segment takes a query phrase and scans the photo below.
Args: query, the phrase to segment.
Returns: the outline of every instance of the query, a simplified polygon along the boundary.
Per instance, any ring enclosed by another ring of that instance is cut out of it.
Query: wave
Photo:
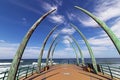
[[[0,63],[0,66],[10,66],[12,64],[10,63]]]
[[[37,65],[39,63],[37,62],[33,62],[32,65]],[[45,63],[41,63],[42,66],[45,66],[47,64]],[[56,64],[59,64],[54,62],[53,61],[54,66]],[[49,66],[51,64],[49,60]]]
[[[9,70],[10,66],[12,63],[8,62],[3,62],[5,63],[0,63],[0,72],[2,72],[8,70]],[[37,62],[32,62],[32,65],[30,64],[21,65],[18,67],[23,67],[32,66],[35,65],[33,66],[37,66]],[[42,63],[42,66],[46,66],[46,63]],[[59,64],[54,62],[53,62],[53,64]],[[23,62],[23,61],[24,60],[20,61]],[[50,66],[50,61],[49,64]]]
[[[5,71],[9,70],[10,67],[5,67],[7,68],[0,68],[0,73]]]
[[[19,61],[22,63],[25,61],[21,60]]]
[[[112,64],[109,66],[112,66],[117,67],[115,66],[120,67],[120,64]]]
[[[32,65],[37,65],[38,63],[37,62],[33,62]],[[45,66],[47,64],[45,63],[41,63],[42,66]]]

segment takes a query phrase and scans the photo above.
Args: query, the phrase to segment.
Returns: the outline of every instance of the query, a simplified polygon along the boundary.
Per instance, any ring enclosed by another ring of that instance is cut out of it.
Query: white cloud
[[[92,13],[100,19],[106,22],[107,21],[112,19],[112,18],[116,18],[117,19],[113,21],[113,20],[111,22],[112,25],[110,25],[111,27],[111,29],[120,40],[120,36],[119,32],[120,32],[119,28],[120,26],[119,27],[120,23],[120,1],[118,0],[112,0],[114,1],[108,0],[99,0],[101,1],[97,1],[97,3],[94,7],[94,11]],[[98,57],[117,57],[119,56],[117,50],[116,51],[115,47],[110,39],[104,31],[100,31],[98,35],[93,37],[89,39],[88,38],[88,42],[89,42],[91,46],[95,56]],[[85,26],[97,27],[98,25],[94,20],[87,16],[84,19],[76,16],[76,19],[80,22]],[[82,49],[84,53],[87,49]],[[83,43],[83,41],[80,42]]]
[[[56,58],[71,58],[69,57],[73,58],[74,56],[73,52],[73,48],[71,48],[70,41],[69,43],[68,39],[72,42],[73,42],[71,38],[67,35],[62,37],[64,38],[63,39],[62,43],[65,44],[65,48],[61,50],[57,50],[56,53],[58,53],[53,56]],[[55,33],[53,37],[57,36],[59,33],[56,33],[56,35]],[[72,52],[72,55],[69,55],[71,54]],[[69,54],[68,54],[68,53],[69,53]]]
[[[54,34],[53,37],[57,36],[59,34],[64,34],[66,36],[63,36],[63,42],[67,47],[68,49],[70,46],[70,44],[68,40],[66,39],[68,39],[72,42],[73,42],[72,39],[67,35],[71,35],[75,32],[74,28],[64,28],[59,32]]]
[[[62,5],[62,1],[54,0],[55,4],[51,3],[53,4],[48,3],[44,1],[39,1],[42,5],[43,9],[45,9],[47,11],[54,9],[58,9],[58,7]]]
[[[54,38],[58,36],[59,36],[59,31],[55,33],[54,33],[52,37]]]
[[[70,45],[69,41],[66,39],[64,39],[63,42],[68,48]]]
[[[75,14],[71,13],[67,13],[69,12],[66,13],[69,20],[73,21],[76,16]]]
[[[47,11],[55,9],[59,8],[58,7],[57,5],[52,5],[48,3],[44,2],[42,2],[42,6],[44,10],[45,9]]]
[[[3,58],[12,58],[14,56],[18,46],[18,44],[11,43],[7,43],[5,40],[4,42],[0,42],[0,56],[1,60]]]
[[[108,46],[110,48],[110,47],[113,48],[113,44],[109,37],[104,31],[99,32],[99,35],[98,36],[95,36],[91,38],[88,41],[89,41],[89,43],[94,46],[103,46],[106,49],[108,50]],[[120,25],[120,20],[118,19],[116,21],[115,20],[113,26],[111,28],[112,31],[113,31],[114,34],[117,36],[117,38],[119,38],[120,41],[120,33],[119,32],[120,32],[120,29],[119,28],[120,28],[119,24]],[[107,46],[105,47],[105,46]],[[107,48],[106,47],[107,47]]]
[[[0,40],[0,43],[6,42],[4,40]]]
[[[74,41],[67,35],[63,37],[63,42],[65,44],[66,47],[64,48],[64,50],[66,52],[67,51],[68,52],[68,51],[71,51],[72,52],[73,51],[73,48],[71,48],[71,44]],[[70,40],[70,42],[69,41]],[[71,42],[71,43],[70,42]]]
[[[101,1],[97,1],[95,7],[94,5],[93,12],[91,12],[101,20],[106,21],[107,21],[115,17],[116,17],[120,16],[120,1],[118,0],[112,0],[114,1],[108,0],[99,0]],[[83,20],[83,17],[81,20],[80,17],[76,16],[77,20],[83,24],[84,26],[88,26],[95,27],[99,25],[94,21],[94,20],[87,16],[86,15]]]
[[[67,16],[70,21],[75,21],[76,20],[83,24],[85,26],[95,26],[95,27],[99,25],[94,21],[94,20],[90,18],[85,16],[83,19],[82,16],[79,16],[79,13],[73,13],[75,14],[67,12],[66,11]]]
[[[108,37],[106,37],[102,38],[104,37],[94,38],[95,37],[91,38],[87,41],[89,41],[91,45],[98,46],[105,46],[103,45],[107,46],[111,46],[112,44],[112,43]]]
[[[112,18],[120,16],[120,1],[118,0],[112,0],[114,1],[108,0],[101,0],[100,2],[99,0],[95,8],[95,14],[99,16],[98,17],[104,21],[106,21]]]
[[[73,50],[71,52],[71,48],[70,50],[56,50],[53,56],[53,58],[76,58],[75,54]]]
[[[63,42],[67,47],[68,49],[70,47],[70,43],[71,42],[72,44],[73,40],[67,35],[63,37]],[[69,42],[68,40],[70,40],[70,42]]]
[[[93,19],[89,18],[84,20],[79,18],[80,17],[77,18],[79,22],[83,24],[83,25],[87,27],[88,26],[97,27],[98,25]]]
[[[96,57],[104,57],[102,58],[107,57],[119,57],[119,55],[114,45],[110,39],[104,31],[100,31],[102,32],[99,32],[99,35],[89,38],[88,41],[92,49],[95,56]],[[111,31],[115,31],[115,35],[116,33],[118,36],[116,37],[120,38],[119,35],[119,31],[120,32],[118,28],[119,24],[118,26],[119,22],[116,22],[116,24],[112,26],[114,27],[110,28],[113,30]],[[89,52],[85,52],[89,50],[85,47],[87,46],[82,46],[82,52],[83,52],[85,57],[88,57],[89,53],[88,55]],[[79,44],[84,45],[85,45],[84,41],[83,40],[79,40]],[[113,26],[117,26],[115,27]],[[111,28],[115,28],[113,29]]]
[[[116,22],[115,22],[113,26],[112,25],[111,29],[120,40],[120,20]]]
[[[65,51],[73,51],[73,48],[69,47],[65,48]]]
[[[67,35],[63,37],[64,40],[68,40],[67,39],[71,41],[69,42],[73,42],[73,40]]]
[[[119,57],[118,53],[115,47],[110,39],[105,32],[102,31],[101,33],[100,31],[100,35],[96,36],[93,37],[88,39],[88,43],[89,42],[91,47],[92,47],[93,52],[96,58],[97,57]],[[88,49],[83,49],[85,51]],[[83,44],[83,41],[82,42]]]
[[[105,57],[110,58],[118,57],[119,59],[119,55],[117,51],[114,46],[110,40],[111,39],[105,38],[103,39],[99,37],[100,38],[93,38],[95,37],[91,38],[87,41],[89,42],[95,57],[100,58],[105,58],[103,57],[107,58]],[[87,48],[85,44],[84,45],[84,46],[81,46],[81,49],[85,58],[86,56],[87,58],[91,56],[90,55]],[[82,45],[83,45],[83,41],[81,41]]]
[[[0,59],[13,58],[18,48],[19,44],[17,43],[10,43],[3,40],[0,40],[0,52]],[[38,56],[40,52],[40,48],[38,47],[27,47],[25,50],[24,55],[23,53],[23,58],[34,58],[38,57]],[[5,41],[3,42],[1,42],[1,41]]]
[[[120,33],[119,35],[120,29],[119,31],[120,25],[119,27],[120,23],[120,18],[118,16],[120,16],[120,1],[118,0],[111,1],[109,0],[100,0],[102,1],[98,1],[98,3],[96,7],[95,8],[95,12],[92,12],[97,16],[101,19],[101,20],[106,21],[111,19],[115,17],[118,17],[115,21],[112,21],[112,25],[113,24],[111,28],[111,29],[120,40]],[[100,33],[101,34],[96,37],[98,38],[94,37],[89,39],[88,41],[89,41],[91,45],[96,46],[94,47],[93,48],[97,53],[99,52],[103,52],[103,50],[106,51],[115,51],[117,53],[115,48],[112,42],[105,32],[101,31]],[[82,23],[88,26],[90,24],[84,23]],[[91,20],[89,19],[88,19],[89,21]],[[91,21],[93,21],[92,19]]]
[[[112,42],[111,41],[108,36],[104,37],[100,37],[102,34],[99,36],[97,37],[99,38],[95,38],[95,37],[89,39],[88,41],[92,47],[93,51],[93,52],[97,54],[98,53],[102,54],[106,51],[107,53],[107,51],[111,51],[115,50],[115,49]],[[104,34],[103,33],[103,35],[104,35]]]
[[[62,34],[71,34],[75,33],[75,29],[73,28],[63,28],[61,31]]]
[[[49,17],[51,22],[54,23],[63,23],[65,20],[64,16],[59,14],[57,11],[59,6],[63,5],[62,4],[62,1],[55,0],[55,3],[57,4],[50,4],[46,2],[42,2],[42,6],[44,10],[48,11],[51,10],[56,9],[56,10],[53,15],[52,13]]]
[[[68,36],[71,35],[74,33],[75,33],[75,32],[74,28],[63,28],[60,33],[66,35],[64,36],[63,37],[63,43],[64,43],[66,47],[65,50],[67,51],[71,51],[72,50],[70,46],[70,43],[71,42],[73,42],[73,40]],[[69,40],[71,41],[69,43],[68,39]]]
[[[75,33],[75,29],[70,27],[66,27],[61,30],[56,31],[56,32],[57,33],[53,34],[53,38],[57,36],[58,34],[71,35]],[[68,38],[70,39],[71,38],[67,37]],[[65,37],[67,36],[63,36]],[[63,38],[65,39],[67,38],[65,38]]]
[[[76,20],[83,24],[85,26],[92,26],[93,27],[94,26],[95,27],[99,25],[92,19],[85,16],[83,19],[82,16],[79,16],[78,13],[73,13],[75,14],[71,13],[68,12],[66,13],[69,20],[71,21],[75,21]]]
[[[52,20],[49,20],[53,23],[63,23],[65,21],[64,16],[57,14],[58,15],[54,14],[48,17]]]
[[[40,53],[40,48],[38,47],[27,47],[25,50],[22,58],[30,58],[28,59],[33,58],[38,58],[38,57]]]
[[[47,11],[54,9],[58,9],[59,6],[62,6],[62,1],[58,0],[54,0],[55,3],[53,4],[52,2],[51,4],[44,1],[41,2],[40,0],[41,3],[44,10],[45,9]]]

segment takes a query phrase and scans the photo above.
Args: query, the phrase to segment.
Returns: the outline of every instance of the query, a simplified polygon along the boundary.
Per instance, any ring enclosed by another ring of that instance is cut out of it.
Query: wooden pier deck
[[[100,75],[97,75],[93,73],[88,72],[83,70],[82,68],[75,65],[65,64],[61,64],[63,65],[56,65],[51,67],[50,69],[39,74],[35,73],[34,75],[30,76],[29,77],[25,79],[21,78],[21,80],[112,80],[110,78],[103,76],[99,74]]]

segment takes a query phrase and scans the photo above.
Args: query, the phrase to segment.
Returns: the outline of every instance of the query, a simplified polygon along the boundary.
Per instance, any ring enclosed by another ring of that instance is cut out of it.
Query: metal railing
[[[111,78],[120,78],[120,68],[119,67],[115,67],[107,65],[99,65],[100,67],[100,69],[103,75],[105,75],[106,74],[111,76]]]
[[[27,78],[28,76],[33,75],[33,74],[36,70],[36,66],[33,65],[33,66],[20,67],[18,70],[16,78],[16,80],[18,80],[23,77],[23,78]],[[1,75],[0,80],[6,80],[8,76],[8,69],[7,71],[1,72],[0,75]]]
[[[5,80],[8,74],[8,71],[3,71],[5,72],[1,72],[0,75],[2,75],[2,77],[0,77],[0,80]]]

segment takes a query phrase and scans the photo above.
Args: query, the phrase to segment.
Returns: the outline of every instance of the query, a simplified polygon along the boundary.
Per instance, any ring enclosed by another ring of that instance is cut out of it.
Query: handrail
[[[107,65],[99,65],[100,67],[100,69],[104,76],[106,74],[111,76],[112,80],[114,78],[120,78],[120,68],[118,67],[111,66]]]
[[[20,67],[18,70],[16,77],[16,80],[19,80],[21,78],[27,78],[29,74],[30,75],[34,75],[33,74],[36,70],[36,66],[34,65],[30,66],[32,65],[30,65],[25,67]],[[8,76],[8,69],[7,71],[1,72],[0,75],[4,75],[1,77],[0,76],[0,80],[6,80]]]
[[[3,79],[1,80],[5,80],[5,77],[7,77],[8,69],[7,71],[1,72],[0,75],[4,74],[3,75],[3,77],[0,77],[0,80]]]

